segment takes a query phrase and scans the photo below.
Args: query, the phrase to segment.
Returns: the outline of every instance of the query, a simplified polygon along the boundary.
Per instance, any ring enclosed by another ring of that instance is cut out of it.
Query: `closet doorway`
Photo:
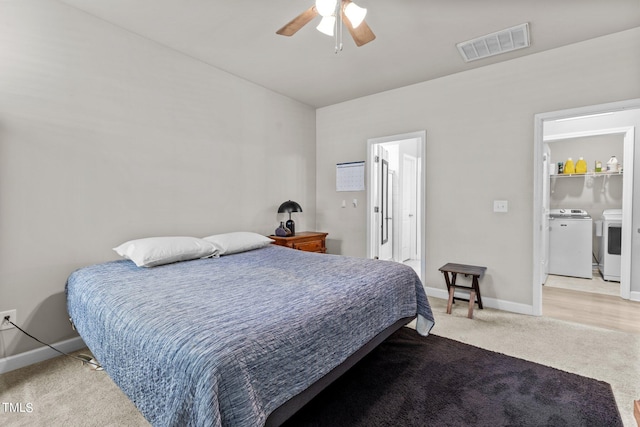
[[[542,237],[549,240],[549,252],[543,261],[548,268],[548,276],[542,276],[546,293],[550,287],[582,292],[620,297],[620,244],[615,247],[608,245],[607,234],[611,234],[620,243],[620,222],[604,228],[603,214],[610,212],[621,212],[623,199],[623,171],[607,171],[607,161],[613,157],[622,164],[626,164],[624,156],[624,133],[600,134],[598,129],[595,134],[568,138],[544,135],[545,154],[550,160],[549,182],[544,184],[549,188],[545,194],[549,199],[545,206],[549,205],[550,218],[547,236]],[[587,162],[587,172],[571,174],[558,173],[558,164],[565,164],[570,158],[572,162],[581,160]],[[596,163],[601,165],[601,171],[596,172]],[[615,252],[619,255],[604,255]]]
[[[424,178],[426,142],[426,131],[368,139],[368,162],[370,166],[367,175],[367,257],[396,261],[410,265],[423,279],[425,270],[425,240],[422,235],[425,228],[425,193]]]
[[[632,216],[632,205],[640,201],[640,185],[634,190],[634,175],[640,175],[636,170],[640,162],[636,161],[636,153],[640,152],[640,135],[636,129],[640,124],[640,100],[632,100],[615,103],[579,108],[535,115],[534,163],[534,176],[533,255],[534,259],[533,284],[533,315],[542,315],[542,284],[547,280],[549,253],[549,235],[550,193],[553,189],[552,177],[554,169],[548,148],[548,144],[553,142],[578,138],[618,135],[623,141],[623,154],[624,162],[621,194],[622,220],[622,251],[619,296],[625,299],[640,300],[640,283],[632,284],[632,277],[637,282],[640,277],[639,271],[632,276],[632,259],[636,260],[640,259],[640,251],[632,251],[640,238],[640,233],[632,233],[640,224],[640,215]],[[593,170],[595,159],[589,159],[589,170]],[[592,179],[607,179],[603,175]],[[601,160],[605,166],[608,157]],[[590,179],[586,176],[578,179]]]

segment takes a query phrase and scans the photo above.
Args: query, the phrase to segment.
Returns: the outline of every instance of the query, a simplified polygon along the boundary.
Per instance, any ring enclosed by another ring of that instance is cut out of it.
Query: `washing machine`
[[[622,213],[622,209],[608,209],[603,211],[602,218],[602,230],[600,238],[599,259],[599,270],[604,280],[620,282],[621,266],[621,241]]]
[[[551,209],[549,216],[549,255],[548,274],[587,278],[592,279],[592,246],[593,224],[591,216],[583,209]]]

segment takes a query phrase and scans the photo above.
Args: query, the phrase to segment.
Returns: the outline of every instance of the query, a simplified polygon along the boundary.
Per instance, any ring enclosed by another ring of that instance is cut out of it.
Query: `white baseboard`
[[[11,356],[0,359],[0,374],[4,373],[50,359],[61,355],[59,353],[53,350],[48,347],[44,346],[39,348]],[[86,345],[80,336],[53,344],[52,346],[66,353],[76,351],[86,347]]]
[[[524,304],[501,300],[483,296],[482,298],[483,306],[489,308],[516,313],[518,314],[533,315],[533,306]],[[439,288],[425,287],[425,290],[428,296],[448,300],[448,292],[444,289]],[[468,298],[468,293],[461,292],[459,296]],[[457,292],[455,296],[458,296]]]
[[[533,306],[501,300],[482,296],[483,306],[484,306],[505,311],[528,315],[533,315]],[[439,288],[425,287],[425,290],[428,296],[448,300],[448,292],[444,289]],[[640,302],[640,292],[636,291],[631,291],[629,300]],[[460,296],[468,298],[468,293],[461,293]]]

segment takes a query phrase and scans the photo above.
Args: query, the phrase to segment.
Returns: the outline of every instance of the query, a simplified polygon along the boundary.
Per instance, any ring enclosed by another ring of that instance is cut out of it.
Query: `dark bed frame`
[[[295,413],[315,397],[324,389],[348,370],[396,331],[407,324],[412,321],[416,317],[407,317],[399,320],[381,332],[366,344],[350,356],[342,363],[336,367],[305,390],[292,398],[277,408],[270,414],[265,423],[265,427],[276,427],[281,425]]]

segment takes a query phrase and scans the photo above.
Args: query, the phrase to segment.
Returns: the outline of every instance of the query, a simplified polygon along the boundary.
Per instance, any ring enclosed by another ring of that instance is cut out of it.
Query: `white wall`
[[[64,287],[67,276],[78,267],[117,258],[111,248],[127,239],[157,235],[203,235],[239,229],[271,234],[280,222],[276,211],[280,203],[290,198],[300,203],[305,213],[295,216],[299,230],[315,226],[315,110],[58,3],[44,0],[0,1],[0,311],[17,309],[18,323],[44,341],[55,342],[75,336],[67,321]],[[38,344],[12,330],[0,332],[0,358],[35,348]]]
[[[319,109],[317,115],[317,228],[329,232],[344,255],[366,256],[366,217],[363,204],[359,209],[358,218],[345,221],[340,217],[340,200],[344,197],[335,192],[334,172],[336,163],[366,159],[366,139],[427,129],[426,177],[427,207],[425,236],[427,244],[425,285],[444,290],[445,284],[437,268],[449,261],[488,266],[488,271],[481,284],[483,297],[493,301],[494,305],[524,312],[530,311],[532,304],[532,229],[534,117],[537,113],[640,97],[640,56],[625,53],[640,51],[640,28],[627,31],[379,94]],[[492,212],[493,200],[509,200],[509,212],[500,214]]]
[[[623,175],[608,176],[604,175],[590,176],[583,176],[575,175],[570,177],[563,176],[550,178],[550,209],[574,208],[585,209],[595,220],[599,220],[604,209],[621,209],[622,203]],[[587,163],[588,171],[593,173],[596,159],[600,160],[604,169],[609,158],[614,154],[623,165],[623,134],[615,134],[611,135],[599,135],[550,141],[551,163],[565,162],[571,156],[575,163],[581,155]]]

